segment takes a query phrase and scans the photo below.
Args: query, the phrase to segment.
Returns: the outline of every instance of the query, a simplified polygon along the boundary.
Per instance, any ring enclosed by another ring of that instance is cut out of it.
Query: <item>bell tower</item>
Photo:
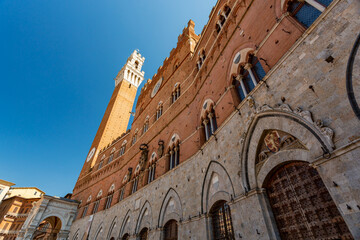
[[[115,78],[115,88],[112,95],[105,112],[86,159],[86,161],[80,174],[79,179],[86,175],[95,164],[99,151],[105,147],[122,134],[126,132],[127,127],[138,87],[144,79],[144,71],[140,71],[145,60],[136,49],[127,60],[126,64],[124,65]]]

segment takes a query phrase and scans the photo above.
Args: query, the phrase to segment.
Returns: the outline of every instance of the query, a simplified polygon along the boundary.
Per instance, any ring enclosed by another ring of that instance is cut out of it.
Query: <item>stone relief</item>
[[[159,146],[157,152],[158,158],[161,158],[163,156],[164,152],[164,142],[163,140],[159,140],[158,145]]]
[[[148,148],[147,144],[141,144],[140,146],[141,154],[139,162],[140,168],[142,172],[145,169],[146,163],[148,159]]]

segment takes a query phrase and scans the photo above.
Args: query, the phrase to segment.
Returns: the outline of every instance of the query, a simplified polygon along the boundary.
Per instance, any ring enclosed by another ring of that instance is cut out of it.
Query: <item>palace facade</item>
[[[199,36],[194,32],[194,22],[190,20],[178,38],[177,46],[171,52],[157,72],[143,87],[136,106],[136,113],[131,129],[123,133],[135,93],[144,76],[141,68],[145,60],[138,51],[133,52],[115,79],[115,89],[100,126],[73,191],[72,199],[80,202],[77,216],[71,227],[70,239],[112,240],[121,239],[360,239],[360,123],[353,112],[346,96],[345,78],[347,61],[357,35],[360,31],[360,3],[356,0],[219,0],[210,13],[209,20]],[[353,76],[360,76],[358,67]]]

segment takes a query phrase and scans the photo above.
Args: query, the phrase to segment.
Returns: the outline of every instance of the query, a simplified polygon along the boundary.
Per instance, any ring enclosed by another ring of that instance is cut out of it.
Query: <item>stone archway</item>
[[[346,224],[318,173],[316,169],[310,167],[308,163],[299,161],[291,161],[279,166],[269,174],[264,184],[280,235],[282,239],[353,239]]]
[[[74,219],[77,212],[79,202],[73,200],[55,197],[44,195],[40,200],[35,203],[28,217],[24,223],[18,235],[17,240],[43,239],[49,239],[64,240],[68,239],[69,234],[71,225]]]
[[[56,240],[60,231],[62,224],[61,220],[58,217],[52,216],[45,219],[40,223],[35,232],[33,236],[33,240],[44,240],[42,239],[51,240]]]

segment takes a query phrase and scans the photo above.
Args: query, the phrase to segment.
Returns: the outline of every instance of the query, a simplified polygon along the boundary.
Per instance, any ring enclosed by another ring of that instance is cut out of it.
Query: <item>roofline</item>
[[[44,195],[45,193],[45,192],[36,187],[13,187],[10,189],[35,189],[43,193]]]
[[[5,186],[10,186],[10,187],[16,184],[14,183],[0,179],[0,184],[7,185]]]

